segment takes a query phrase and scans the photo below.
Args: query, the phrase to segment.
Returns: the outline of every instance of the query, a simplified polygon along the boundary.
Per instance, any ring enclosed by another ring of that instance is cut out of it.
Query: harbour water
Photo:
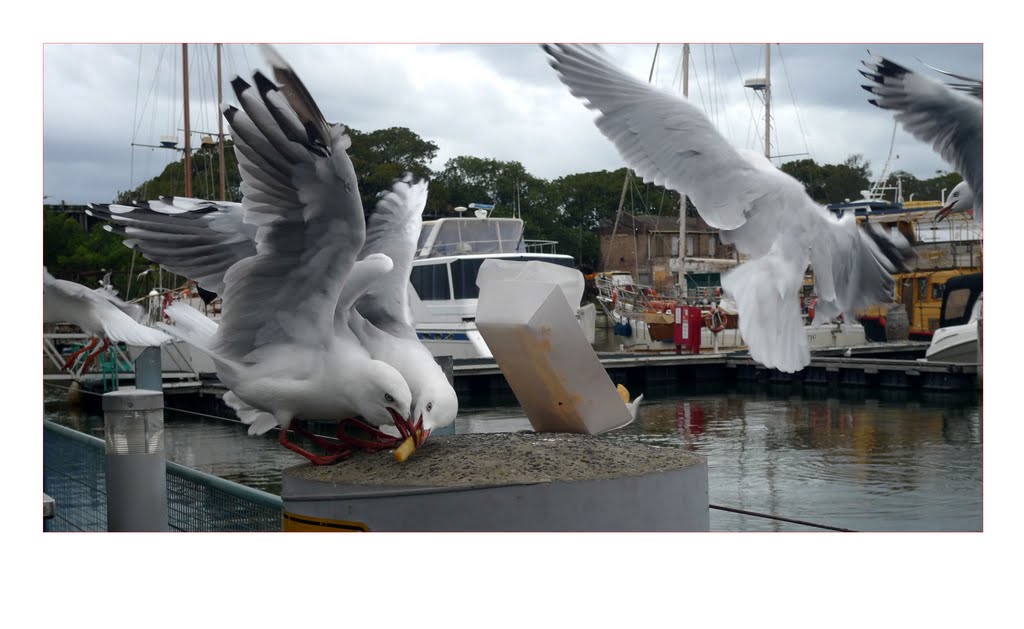
[[[707,387],[644,401],[637,422],[606,437],[687,448],[708,458],[710,504],[861,531],[979,531],[983,530],[982,401],[975,393],[949,394],[858,389],[834,392],[753,386],[717,390]],[[280,470],[306,460],[278,445],[274,434],[250,438],[242,424],[175,409],[173,396],[167,400],[165,444],[169,460],[272,493],[280,492]],[[460,409],[455,432],[505,432],[531,429],[519,406]],[[102,416],[82,413],[67,404],[64,390],[46,386],[45,418],[102,438]],[[712,531],[815,531],[812,527],[711,509]]]

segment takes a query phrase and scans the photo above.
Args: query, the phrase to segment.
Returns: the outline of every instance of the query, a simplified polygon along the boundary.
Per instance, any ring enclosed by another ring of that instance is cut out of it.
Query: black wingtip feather
[[[870,222],[866,221],[860,224],[861,226],[882,253],[893,266],[900,273],[909,271],[908,261],[912,260],[917,257],[912,248],[904,247],[899,247],[890,239],[879,231],[878,232]]]
[[[231,82],[232,88],[236,95],[240,95],[240,93],[252,86],[239,76],[236,76]]]
[[[253,78],[261,97],[265,96],[268,92],[277,91],[279,87],[259,71],[254,73]]]

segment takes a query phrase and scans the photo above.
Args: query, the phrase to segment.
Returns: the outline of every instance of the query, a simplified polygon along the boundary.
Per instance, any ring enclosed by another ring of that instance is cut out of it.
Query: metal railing
[[[44,492],[55,500],[55,516],[44,521],[44,531],[107,531],[106,502],[105,441],[46,420],[44,424]],[[167,461],[168,528],[172,531],[203,532],[223,532],[282,531],[282,502],[280,497]]]
[[[118,344],[111,344],[103,356],[92,364],[88,372],[84,372],[84,354],[70,372],[63,369],[66,358],[62,350],[68,346],[85,346],[92,337],[82,333],[43,333],[43,354],[51,369],[44,368],[43,381],[62,381],[81,380],[86,376],[94,375],[106,378],[113,375],[115,380],[117,376],[134,377],[134,359]],[[165,378],[171,378],[198,383],[202,377],[182,348],[179,340],[173,340],[161,346],[162,361],[166,365],[163,374]]]

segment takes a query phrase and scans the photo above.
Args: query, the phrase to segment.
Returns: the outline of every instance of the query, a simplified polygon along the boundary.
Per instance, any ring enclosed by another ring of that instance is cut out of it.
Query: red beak
[[[418,448],[426,440],[429,434],[430,430],[423,430],[422,423],[422,414],[417,422],[413,422],[411,417],[407,419],[390,407],[386,410],[392,415],[393,422],[404,440],[412,435],[415,444]]]
[[[940,222],[950,215],[952,213],[953,209],[952,210],[953,205],[951,202],[949,205],[942,207],[936,215],[936,222]]]

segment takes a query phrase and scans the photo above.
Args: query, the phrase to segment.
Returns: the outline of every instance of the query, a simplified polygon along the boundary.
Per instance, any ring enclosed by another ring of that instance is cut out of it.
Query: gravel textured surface
[[[432,437],[406,461],[397,463],[389,450],[371,454],[360,452],[333,466],[300,465],[286,470],[284,474],[307,480],[341,484],[389,487],[455,487],[575,481],[629,477],[678,469],[704,462],[704,458],[677,447],[656,446],[603,436],[563,433],[538,433],[528,432],[484,433]]]

